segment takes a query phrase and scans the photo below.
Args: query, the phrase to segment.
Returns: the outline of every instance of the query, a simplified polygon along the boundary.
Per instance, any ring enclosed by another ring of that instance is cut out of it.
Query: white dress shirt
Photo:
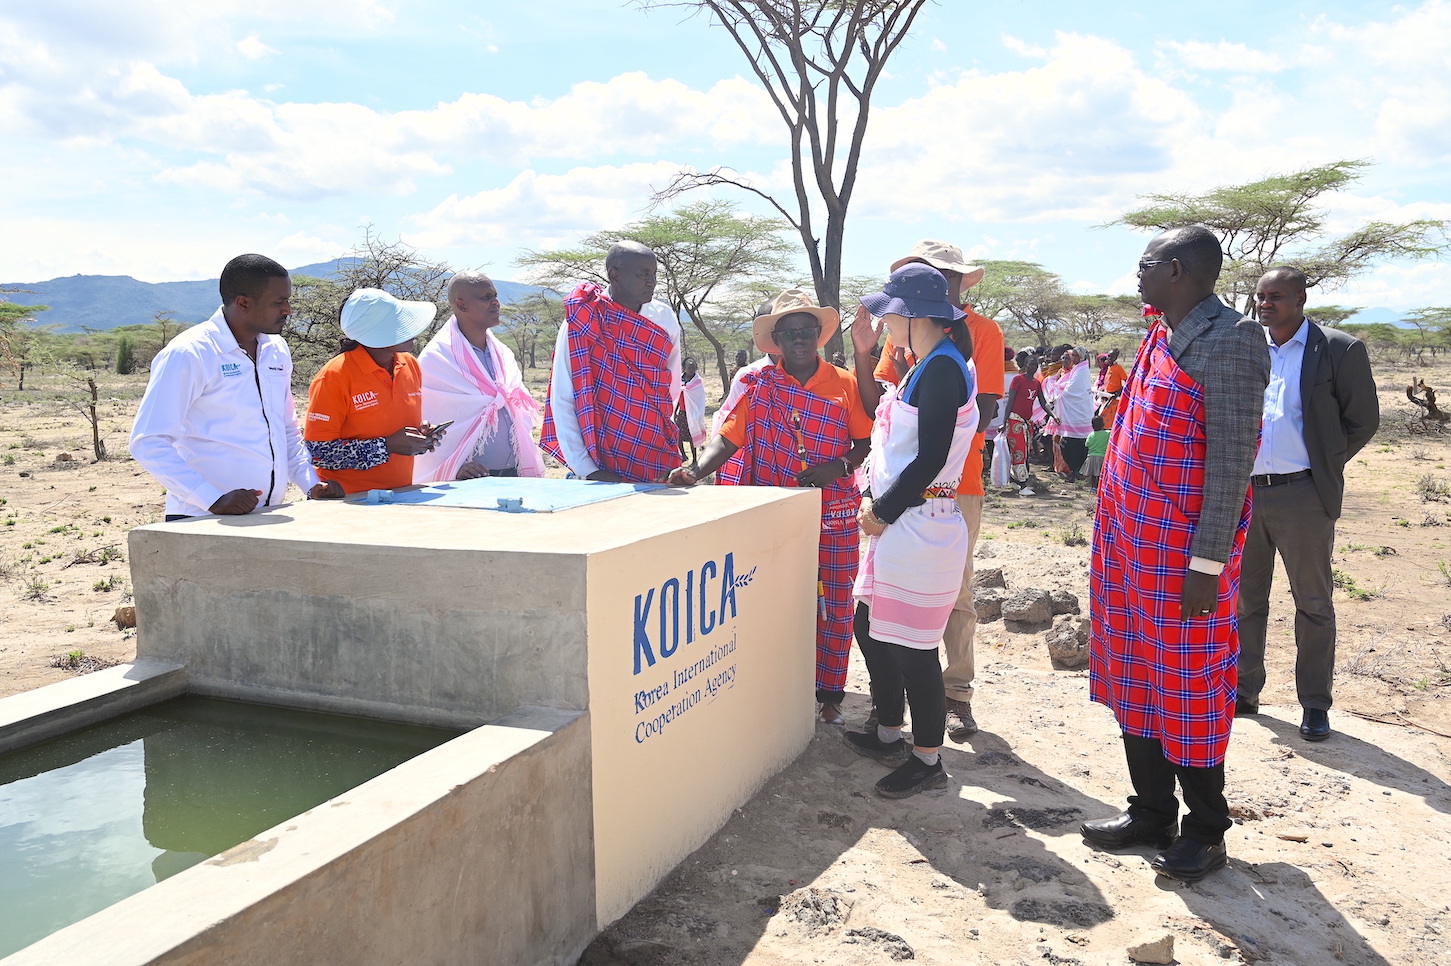
[[[567,320],[559,329],[555,349],[550,390],[550,402],[556,437],[568,467],[577,477],[586,478],[600,469],[589,453],[578,424],[569,355],[568,326]],[[680,399],[682,388],[681,361],[681,328],[678,318],[669,306],[657,300],[643,305],[639,314],[662,330],[670,340],[671,346],[668,363],[670,378],[670,399],[673,403]]]
[[[319,482],[298,429],[291,386],[292,362],[286,342],[279,336],[259,335],[256,364],[239,345],[220,309],[206,322],[190,327],[175,338],[153,359],[149,382],[134,421],[129,447],[132,456],[166,488],[166,514],[205,515],[223,494],[242,487],[261,491],[258,507],[283,502],[289,479],[306,492]]]
[[[1290,340],[1277,346],[1266,327],[1271,363],[1271,377],[1265,392],[1260,444],[1252,471],[1253,475],[1294,473],[1310,468],[1310,459],[1304,440],[1301,389],[1302,362],[1307,340],[1309,322],[1304,321]]]

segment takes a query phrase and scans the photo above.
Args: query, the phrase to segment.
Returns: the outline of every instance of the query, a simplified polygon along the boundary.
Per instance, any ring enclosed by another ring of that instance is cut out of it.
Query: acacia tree
[[[34,364],[29,357],[37,342],[37,335],[33,327],[35,313],[50,310],[46,305],[18,305],[0,298],[0,368],[9,368],[17,375],[17,390],[23,390],[26,371]],[[14,293],[24,291],[19,289],[0,289],[0,292]]]
[[[499,334],[512,340],[520,363],[525,368],[536,368],[539,347],[551,345],[556,337],[564,316],[562,302],[556,294],[539,292],[503,307]]]
[[[1231,305],[1243,303],[1243,311],[1249,312],[1255,284],[1266,269],[1277,263],[1291,262],[1306,274],[1308,285],[1332,289],[1379,262],[1400,258],[1420,259],[1445,251],[1446,221],[1422,219],[1403,223],[1369,222],[1346,236],[1325,240],[1327,213],[1317,200],[1323,195],[1339,191],[1359,180],[1369,161],[1345,160],[1244,184],[1218,187],[1204,194],[1154,194],[1141,197],[1150,204],[1128,212],[1112,223],[1159,231],[1196,224],[1206,225],[1220,237],[1227,261],[1219,283]]]
[[[872,96],[888,61],[908,33],[925,0],[635,0],[640,8],[685,7],[708,13],[731,36],[769,96],[789,132],[795,204],[784,203],[723,166],[704,172],[685,170],[655,196],[658,203],[697,187],[726,185],[748,191],[767,201],[800,236],[820,306],[840,306],[844,230],[866,135]],[[839,331],[827,346],[832,353],[843,348]]]
[[[340,314],[347,296],[357,288],[380,288],[403,300],[433,302],[437,307],[435,322],[419,336],[421,342],[431,338],[447,314],[446,287],[453,270],[445,263],[432,261],[401,241],[387,241],[369,225],[365,227],[363,240],[342,259],[334,276],[325,279],[306,276],[293,276],[293,314],[284,333],[294,357],[294,384],[305,387],[318,368],[337,351],[341,337]]]
[[[1340,327],[1345,321],[1358,313],[1360,309],[1352,307],[1345,307],[1337,305],[1306,307],[1305,314],[1311,317],[1318,323],[1335,327]]]
[[[1035,263],[1019,261],[984,260],[979,263],[984,270],[984,278],[971,291],[973,305],[980,314],[1018,326],[1040,345],[1049,344],[1052,335],[1062,327],[1071,297],[1058,276]]]
[[[1108,336],[1142,329],[1142,302],[1135,296],[1113,296],[1098,294],[1066,295],[1062,305],[1062,315],[1068,338],[1076,343],[1094,343]]]
[[[1442,350],[1451,349],[1451,307],[1424,307],[1407,314],[1404,318],[1405,322],[1415,328],[1419,336],[1417,351],[1418,358],[1429,348],[1434,359]]]
[[[750,325],[763,291],[784,287],[779,280],[789,271],[792,246],[780,237],[786,226],[781,220],[743,215],[729,202],[715,200],[689,204],[665,215],[653,215],[614,231],[599,232],[585,237],[577,248],[549,251],[526,251],[517,263],[530,270],[533,282],[565,291],[582,279],[608,285],[603,261],[611,245],[620,240],[635,240],[654,250],[657,258],[659,279],[665,287],[664,298],[678,316],[685,315],[712,348],[723,384],[728,384],[727,343]]]

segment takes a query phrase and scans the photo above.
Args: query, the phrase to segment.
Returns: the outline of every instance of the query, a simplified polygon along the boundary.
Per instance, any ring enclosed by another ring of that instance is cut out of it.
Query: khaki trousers
[[[968,553],[959,594],[944,631],[943,644],[947,664],[942,676],[947,699],[969,702],[973,695],[973,683],[975,675],[974,642],[977,619],[971,587],[974,570],[974,555],[981,524],[984,496],[980,494],[957,494],[956,501],[969,529]]]

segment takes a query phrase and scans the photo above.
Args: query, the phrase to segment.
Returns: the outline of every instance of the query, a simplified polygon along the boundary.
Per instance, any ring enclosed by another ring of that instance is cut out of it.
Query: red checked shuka
[[[870,437],[872,422],[863,409],[852,374],[822,361],[804,387],[776,365],[742,377],[747,389],[721,427],[720,434],[739,448],[740,477],[731,481],[742,485],[797,486],[796,475],[809,466],[846,457],[856,440]],[[818,700],[839,702],[844,690],[852,630],[852,588],[858,568],[860,536],[856,517],[862,499],[851,472],[823,487],[819,561],[819,588],[816,668]]]
[[[679,435],[672,418],[674,402],[670,397],[670,339],[656,324],[612,301],[600,286],[588,283],[580,285],[564,302],[576,415],[586,448],[599,467],[615,473],[628,482],[658,482],[679,464]],[[561,463],[567,463],[556,436],[552,410],[547,409],[539,446]]]
[[[1140,348],[1125,390],[1102,471],[1091,568],[1092,634],[1090,653],[1091,698],[1112,709],[1124,733],[1161,740],[1166,758],[1179,765],[1206,769],[1222,763],[1228,746],[1236,692],[1238,640],[1237,603],[1241,552],[1251,513],[1248,491],[1229,559],[1219,580],[1217,607],[1207,619],[1180,620],[1181,592],[1203,499],[1205,448],[1204,390],[1171,357],[1165,324],[1156,322]]]

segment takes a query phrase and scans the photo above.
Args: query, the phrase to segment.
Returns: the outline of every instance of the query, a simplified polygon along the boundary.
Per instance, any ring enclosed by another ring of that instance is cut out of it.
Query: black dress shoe
[[[1328,711],[1321,709],[1305,709],[1303,715],[1299,732],[1302,738],[1308,741],[1323,741],[1330,735],[1331,731],[1328,719]]]
[[[1166,826],[1135,818],[1127,811],[1111,818],[1084,822],[1080,828],[1081,835],[1091,843],[1104,848],[1115,849],[1141,844],[1146,844],[1161,849],[1169,849],[1178,833],[1178,822],[1173,822]]]
[[[1213,845],[1206,845],[1181,836],[1168,849],[1154,857],[1150,865],[1159,874],[1187,882],[1195,882],[1205,877],[1209,873],[1227,865],[1227,849],[1223,842]]]
[[[1236,699],[1234,714],[1235,718],[1258,715],[1259,711],[1259,707],[1257,701],[1252,699],[1240,697]]]

